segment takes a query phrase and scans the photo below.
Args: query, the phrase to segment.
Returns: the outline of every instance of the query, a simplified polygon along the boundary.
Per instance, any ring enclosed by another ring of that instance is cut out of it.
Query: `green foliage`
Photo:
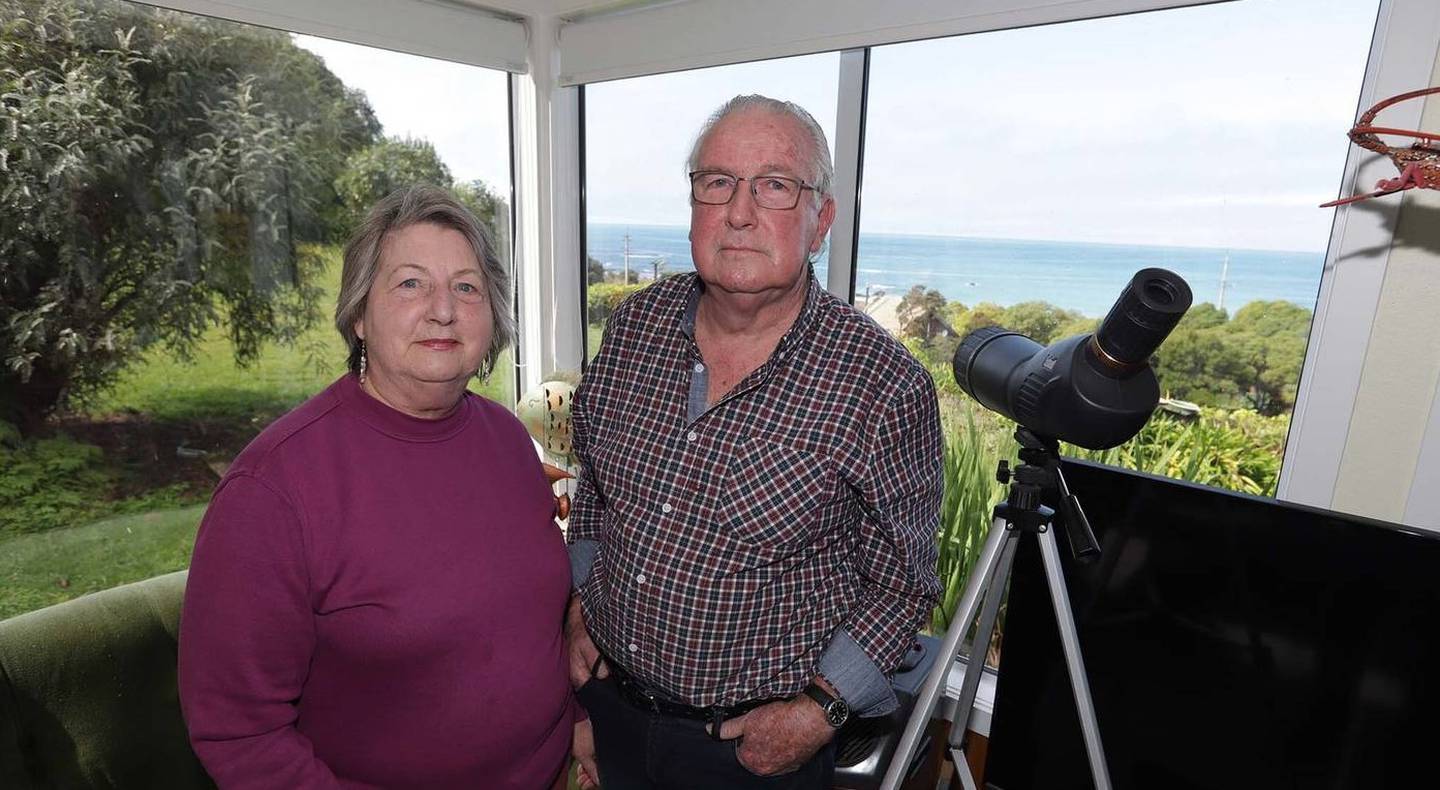
[[[963,311],[952,326],[962,337],[978,329],[989,326],[1003,326],[1004,308],[993,303],[983,302],[974,307]]]
[[[943,589],[942,600],[932,613],[930,631],[936,634],[943,633],[953,618],[965,585],[979,556],[991,525],[993,508],[1003,497],[1005,489],[996,482],[995,472],[1000,452],[998,440],[1006,435],[982,415],[977,423],[976,408],[966,406],[946,421],[943,464],[944,486],[937,536],[938,561],[937,570]]]
[[[587,257],[587,285],[593,285],[605,282],[605,268],[603,262],[593,257]]]
[[[432,185],[447,189],[488,228],[502,258],[509,255],[509,205],[482,181],[456,182],[430,142],[411,138],[384,138],[365,148],[352,153],[333,185],[340,201],[340,208],[334,213],[333,234],[341,238],[349,236],[378,201],[396,189],[417,185]]]
[[[620,304],[627,298],[645,287],[643,284],[598,283],[590,285],[587,289],[587,321],[592,324],[603,324]]]
[[[451,185],[451,189],[459,201],[469,209],[491,232],[491,238],[502,261],[508,264],[510,252],[510,215],[508,202],[482,181],[477,179],[467,182],[458,182]]]
[[[1289,423],[1288,416],[1264,416],[1244,409],[1231,412],[1206,409],[1196,421],[1181,421],[1159,413],[1130,441],[1118,447],[1103,451],[1091,451],[1067,446],[1065,452],[1111,465],[1256,495],[1274,496]]]
[[[452,175],[430,142],[424,140],[408,138],[385,138],[351,154],[333,185],[343,207],[337,234],[343,237],[351,233],[374,204],[397,188],[416,185],[452,186]]]
[[[1265,414],[1275,414],[1289,410],[1294,403],[1311,320],[1310,311],[1285,301],[1249,302],[1237,312],[1231,323],[1238,337],[1235,345],[1237,374],[1235,384],[1249,407]]]
[[[1207,303],[1193,307],[1156,354],[1156,370],[1163,389],[1173,397],[1226,408],[1248,408],[1269,416],[1286,413],[1293,408],[1312,312],[1287,301],[1256,301],[1247,304],[1227,321],[1224,312]]]
[[[182,357],[192,352],[208,326],[227,324],[237,362],[252,361],[265,340],[293,338],[317,319],[316,293],[296,252],[300,242],[324,237],[323,211],[337,201],[331,186],[346,155],[378,134],[378,124],[361,96],[345,88],[313,54],[300,50],[286,34],[129,4],[83,0],[0,0],[0,171],[0,415],[29,433],[63,400],[100,391],[131,359],[157,343]]]
[[[112,478],[103,468],[100,448],[63,436],[31,441],[15,441],[0,446],[0,540],[17,534],[41,532],[92,518],[112,485]]]
[[[897,315],[901,323],[901,335],[908,337],[917,337],[928,341],[941,332],[944,327],[944,319],[946,300],[940,292],[934,289],[927,289],[920,285],[914,285],[902,298],[897,309]]]
[[[1060,334],[1061,327],[1077,322],[1087,320],[1077,311],[1063,309],[1043,301],[1029,301],[1016,304],[1006,308],[1001,319],[1001,325],[1008,329],[1018,332],[1044,345],[1048,345],[1055,341],[1070,336]]]

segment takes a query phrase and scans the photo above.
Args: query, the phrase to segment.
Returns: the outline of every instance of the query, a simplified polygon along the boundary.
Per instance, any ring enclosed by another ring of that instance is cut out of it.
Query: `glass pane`
[[[693,271],[688,234],[690,211],[686,164],[695,137],[710,114],[735,95],[755,93],[795,102],[811,113],[825,132],[833,155],[839,54],[823,54],[614,81],[585,86],[587,310],[587,359],[598,351],[606,316],[626,295],[667,274]],[[822,286],[827,276],[828,258],[823,250],[814,267]]]
[[[1377,11],[1377,0],[1254,0],[882,47],[872,51],[865,154],[864,200],[854,301],[898,335],[932,368],[957,441],[980,443],[990,459],[1013,455],[1012,424],[977,406],[955,386],[948,364],[961,337],[980,326],[1003,325],[1046,343],[1092,330],[1139,268],[1159,266],[1180,274],[1192,287],[1195,305],[1156,356],[1163,406],[1135,440],[1105,453],[1080,453],[1115,464],[1251,493],[1273,496],[1330,231],[1332,212],[1316,207],[1337,194]]]
[[[357,218],[391,185],[422,179],[454,188],[492,223],[509,265],[509,139],[505,74],[110,0],[8,0],[0,4],[1,126],[9,131],[0,146],[0,386],[0,617],[187,566],[197,522],[220,474],[239,451],[273,419],[329,385],[345,368],[347,353],[333,323],[342,244]],[[512,365],[503,363],[483,392],[508,404],[513,401]]]

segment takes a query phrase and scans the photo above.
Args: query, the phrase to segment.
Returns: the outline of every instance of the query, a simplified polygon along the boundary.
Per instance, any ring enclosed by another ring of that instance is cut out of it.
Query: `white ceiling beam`
[[[885,3],[825,0],[695,0],[578,20],[561,28],[561,85],[573,85],[710,66],[1019,27],[1218,2],[1227,0],[974,0],[962,3],[951,0],[890,0]]]

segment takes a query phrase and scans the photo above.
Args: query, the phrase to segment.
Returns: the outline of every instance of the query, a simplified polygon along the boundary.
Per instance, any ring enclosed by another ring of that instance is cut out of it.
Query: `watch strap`
[[[843,699],[832,694],[815,682],[811,682],[804,688],[803,693],[818,704],[826,716],[827,721],[833,727],[840,727],[849,716],[849,708]],[[840,720],[836,721],[837,716]]]

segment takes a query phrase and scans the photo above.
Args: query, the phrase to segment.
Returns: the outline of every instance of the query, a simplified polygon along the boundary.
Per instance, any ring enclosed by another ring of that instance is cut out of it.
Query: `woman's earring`
[[[365,382],[367,373],[367,363],[365,343],[362,339],[359,343],[360,358],[359,359],[359,380],[362,384]]]

